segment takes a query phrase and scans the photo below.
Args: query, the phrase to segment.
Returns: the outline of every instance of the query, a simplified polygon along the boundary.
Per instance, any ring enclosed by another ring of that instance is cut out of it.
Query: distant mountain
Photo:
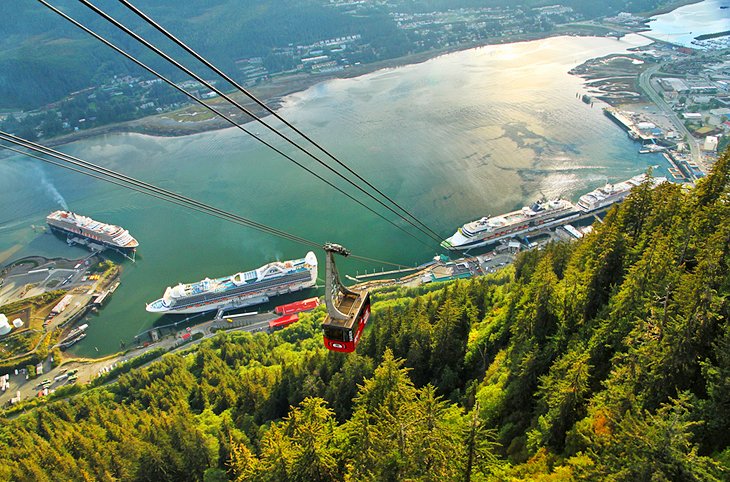
[[[197,0],[193,2],[181,2],[173,0],[145,0],[134,3],[174,33],[227,71],[232,71],[235,60],[245,57],[267,55],[273,47],[282,47],[294,42],[303,43],[365,31],[384,40],[399,33],[386,15],[375,13],[368,17],[351,16],[337,9],[325,7],[325,2],[281,0],[258,2],[247,0]],[[120,74],[140,75],[143,71],[37,2],[19,2],[18,9],[8,9],[0,23],[0,108],[34,108],[55,101],[71,93]],[[174,70],[155,58],[132,40],[112,27],[78,2],[53,2],[62,6],[65,12],[147,61],[164,73],[182,79]],[[97,2],[99,6],[144,35],[150,35],[151,28],[116,2]],[[167,46],[158,34],[149,36],[151,40]]]
[[[556,3],[544,0],[380,0],[360,3],[324,0],[272,0],[264,2],[249,0],[198,0],[191,2],[172,0],[138,0],[135,4],[228,72],[234,72],[234,60],[252,56],[271,57],[272,48],[309,43],[324,39],[360,33],[379,58],[394,58],[418,48],[394,22],[390,12],[426,12],[464,7],[512,7],[522,5],[527,9]],[[0,109],[33,109],[58,100],[75,91],[107,81],[114,75],[141,74],[141,70],[37,2],[21,1],[3,9],[3,16],[0,20]],[[70,15],[118,43],[176,80],[182,80],[179,74],[112,27],[77,1],[59,0],[52,3]],[[600,2],[585,0],[564,0],[561,4],[571,7],[582,16],[590,17],[623,11],[647,11],[666,3],[658,0],[608,0]],[[106,0],[95,3],[146,36],[152,30],[117,2]],[[149,38],[161,42],[159,34]]]

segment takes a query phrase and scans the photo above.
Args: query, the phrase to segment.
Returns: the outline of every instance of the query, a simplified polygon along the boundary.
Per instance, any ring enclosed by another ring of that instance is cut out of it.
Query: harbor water
[[[624,180],[666,161],[658,154],[639,155],[639,146],[603,114],[599,105],[585,105],[575,94],[583,91],[582,80],[567,71],[588,59],[620,52],[648,41],[637,35],[622,39],[559,37],[529,42],[490,46],[445,55],[422,63],[374,72],[357,78],[328,81],[286,98],[280,112],[444,237],[450,236],[459,225],[478,217],[512,210],[541,197],[564,196],[572,200],[608,181]],[[167,321],[145,311],[145,303],[160,298],[166,286],[253,269],[271,260],[303,257],[309,248],[28,159],[16,157],[0,164],[0,258],[3,263],[30,254],[75,258],[88,254],[80,248],[69,248],[59,238],[34,231],[31,226],[43,226],[46,214],[61,207],[127,228],[141,242],[136,263],[125,262],[120,287],[99,314],[89,317],[88,337],[69,350],[80,356],[98,356],[115,351],[143,330]],[[420,264],[439,252],[436,243],[422,245],[233,128],[178,138],[160,138],[135,134],[105,135],[61,147],[63,151],[319,243],[338,242],[360,255],[411,265]],[[250,128],[355,196],[354,191],[287,145],[267,135],[261,127]],[[382,267],[347,260],[339,271],[350,275]]]
[[[673,11],[656,17],[650,20],[648,24],[650,29],[646,34],[654,38],[691,48],[706,48],[714,42],[695,42],[695,38],[702,35],[713,34],[730,31],[730,0],[704,0],[704,1],[684,6]],[[717,40],[719,46],[728,47],[728,35]]]

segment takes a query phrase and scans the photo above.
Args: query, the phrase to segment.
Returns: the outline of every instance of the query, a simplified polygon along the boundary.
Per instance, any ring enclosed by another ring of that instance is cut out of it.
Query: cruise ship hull
[[[466,250],[486,246],[495,242],[547,228],[602,210],[616,203],[623,201],[630,193],[632,188],[642,184],[648,179],[647,174],[641,174],[616,185],[610,184],[582,196],[576,206],[566,200],[542,201],[523,209],[492,218],[487,217],[465,224],[453,235],[440,244],[445,248],[451,250]],[[651,179],[651,187],[655,187],[663,182],[666,182],[666,178],[661,177]]]
[[[190,314],[222,309],[236,309],[263,303],[276,296],[300,291],[315,286],[317,279],[317,259],[313,252],[309,252],[305,258],[291,261],[270,263],[257,269],[212,280],[208,278],[195,283],[185,284],[181,283],[174,287],[168,287],[163,297],[146,305],[147,312],[166,314]]]
[[[149,304],[147,308],[149,312],[165,314],[191,314],[200,313],[217,310],[223,308],[229,310],[243,308],[268,302],[271,297],[299,291],[312,287],[316,284],[316,280],[310,282],[300,283],[274,290],[269,290],[264,293],[230,296],[188,306],[173,307],[165,309],[150,309],[155,302]]]
[[[615,199],[605,202],[594,204],[587,207],[582,205],[578,205],[579,209],[586,213],[590,213],[597,212],[612,206],[621,202],[628,196],[628,192],[626,195],[618,197]]]
[[[93,245],[97,245],[119,251],[128,254],[135,252],[137,246],[129,247],[121,247],[112,243],[107,242],[104,240],[91,238],[81,233],[73,232],[58,226],[56,226],[49,224],[51,231],[55,234],[68,241],[75,238],[82,241],[80,242],[76,241],[77,244],[82,244],[86,246]]]
[[[606,186],[595,190],[580,197],[577,207],[584,212],[589,213],[604,209],[617,203],[621,202],[628,197],[632,189],[646,182],[650,182],[650,187],[653,188],[668,180],[664,177],[648,178],[646,174],[641,174],[618,184],[606,184]]]
[[[469,238],[458,232],[454,235],[442,243],[443,247],[450,250],[465,250],[483,247],[488,245],[505,239],[509,239],[520,235],[529,234],[530,232],[560,224],[573,219],[579,217],[580,213],[573,211],[538,224],[528,226],[496,236],[484,238],[477,237]]]

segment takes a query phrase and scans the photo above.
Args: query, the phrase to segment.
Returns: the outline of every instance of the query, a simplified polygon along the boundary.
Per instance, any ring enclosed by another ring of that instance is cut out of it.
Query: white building
[[[718,146],[719,140],[717,136],[706,136],[705,141],[703,146],[703,150],[707,152],[716,152]]]
[[[11,327],[6,316],[4,314],[0,314],[0,335],[5,335],[11,332]]]
[[[689,86],[681,79],[675,78],[666,78],[659,81],[660,84],[665,91],[673,91],[679,93],[686,92],[690,90]]]

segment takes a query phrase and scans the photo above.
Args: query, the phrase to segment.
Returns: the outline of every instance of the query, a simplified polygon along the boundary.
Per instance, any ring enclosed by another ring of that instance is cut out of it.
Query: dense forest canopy
[[[269,56],[273,49],[355,34],[362,35],[363,41],[377,51],[379,58],[392,58],[404,55],[413,47],[402,30],[397,29],[390,12],[425,12],[470,7],[518,7],[533,8],[557,3],[543,0],[424,0],[408,1],[398,0],[370,2],[365,12],[333,7],[329,0],[274,0],[263,2],[248,0],[197,0],[191,3],[172,0],[138,0],[135,4],[226,71],[235,73],[234,61],[253,56]],[[71,93],[107,81],[115,75],[149,75],[34,0],[13,1],[13,8],[4,8],[0,28],[0,109],[32,109],[57,101]],[[185,80],[181,75],[123,35],[78,2],[71,0],[58,0],[51,3],[117,43],[175,80]],[[649,11],[668,2],[657,0],[611,0],[600,2],[585,0],[566,0],[561,2],[587,18],[627,11]],[[115,0],[93,2],[150,39],[166,46],[171,46]]]
[[[730,333],[728,297],[730,285],[730,153],[723,154],[710,176],[691,189],[667,182],[652,190],[647,183],[637,188],[623,204],[613,209],[595,231],[575,244],[557,244],[521,255],[512,269],[486,277],[413,289],[391,288],[375,293],[372,321],[356,354],[327,353],[320,340],[321,309],[289,328],[274,334],[222,333],[186,353],[170,354],[145,368],[122,375],[117,382],[45,404],[3,423],[0,429],[0,480],[99,480],[376,481],[513,480],[726,481],[730,473]]]
[[[265,2],[230,0],[199,0],[191,3],[168,0],[147,1],[134,3],[227,72],[234,72],[234,61],[246,57],[267,55],[274,47],[283,47],[291,43],[305,43],[367,31],[373,42],[402,40],[386,13],[357,18],[324,6],[324,2],[293,0],[276,0]],[[144,71],[36,2],[24,2],[18,8],[9,10],[0,23],[0,107],[38,107],[115,75],[142,75]],[[76,1],[52,2],[64,6],[63,10],[116,43],[174,80],[185,80],[178,71],[157,59]],[[105,1],[96,4],[161,46],[171,47],[171,43],[155,32],[117,2]],[[171,52],[179,55],[181,51],[171,48]],[[45,80],[50,77],[55,79],[51,84]]]

